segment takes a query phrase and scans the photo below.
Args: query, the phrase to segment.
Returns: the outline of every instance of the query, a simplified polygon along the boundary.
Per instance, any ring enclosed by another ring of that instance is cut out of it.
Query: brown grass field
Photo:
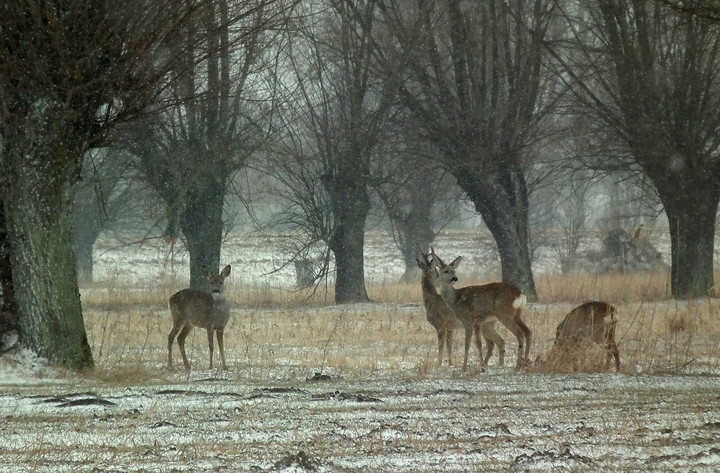
[[[344,306],[331,305],[332,290],[315,292],[268,289],[229,288],[227,298],[238,302],[227,331],[229,359],[256,370],[261,366],[273,370],[276,358],[285,361],[303,350],[301,359],[308,369],[325,366],[361,374],[380,364],[414,369],[417,376],[423,376],[435,362],[436,352],[433,329],[424,319],[419,284],[368,286],[369,294],[374,303]],[[666,275],[635,274],[631,275],[603,275],[543,276],[536,278],[541,301],[528,305],[524,317],[533,331],[533,356],[543,358],[551,346],[557,325],[568,311],[578,304],[591,299],[611,301],[618,309],[620,320],[616,336],[620,348],[624,373],[685,373],[699,371],[717,371],[720,367],[720,300],[714,298],[686,301],[667,300]],[[166,339],[170,324],[165,300],[178,288],[166,287],[132,291],[126,288],[87,288],[83,293],[87,328],[98,366],[97,373],[116,364],[162,364],[166,356]],[[207,362],[205,333],[195,329],[189,338],[192,357]],[[514,356],[514,336],[500,326],[501,333],[508,342],[508,356]],[[456,334],[455,360],[461,360],[462,334]]]

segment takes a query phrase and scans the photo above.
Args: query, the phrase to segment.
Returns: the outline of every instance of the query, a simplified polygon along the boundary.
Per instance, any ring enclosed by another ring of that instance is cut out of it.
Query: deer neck
[[[442,283],[440,294],[448,306],[454,307],[457,301],[458,297],[458,293],[452,283]]]
[[[227,306],[225,297],[223,293],[218,294],[214,293],[212,294],[213,298],[213,309],[217,311],[222,312],[227,310]]]
[[[434,278],[432,274],[425,272],[423,272],[421,283],[421,286],[424,298],[432,297],[438,294],[437,289],[434,282]]]

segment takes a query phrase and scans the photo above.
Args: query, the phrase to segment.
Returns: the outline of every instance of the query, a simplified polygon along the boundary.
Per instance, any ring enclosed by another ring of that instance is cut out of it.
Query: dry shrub
[[[529,370],[538,373],[560,373],[581,372],[588,373],[608,371],[605,367],[606,350],[600,345],[588,340],[579,340],[574,342],[565,344],[562,348],[556,347],[551,348],[546,358],[538,360]]]

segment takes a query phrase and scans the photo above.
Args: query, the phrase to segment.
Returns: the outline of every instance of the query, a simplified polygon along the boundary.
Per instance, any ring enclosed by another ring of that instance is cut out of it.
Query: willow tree
[[[565,57],[567,66],[575,72],[577,90],[587,113],[603,125],[600,132],[612,135],[629,150],[630,161],[652,181],[668,217],[671,240],[671,272],[672,294],[676,297],[705,296],[714,292],[713,266],[715,223],[720,196],[720,75],[720,23],[710,12],[699,8],[704,2],[652,2],[620,0],[580,1],[582,15],[568,16],[577,43]]]
[[[178,34],[213,4],[215,0],[127,0],[122,2],[107,0],[19,0],[0,3],[0,129],[2,151],[0,186],[7,228],[14,298],[19,315],[22,344],[50,360],[75,369],[93,366],[93,358],[84,327],[72,245],[72,205],[85,153],[92,147],[100,145],[115,125],[136,116],[154,101],[162,87],[171,82],[178,57],[168,53],[168,45],[178,42]]]
[[[514,2],[492,0],[476,3],[453,0],[438,2],[418,0],[414,2],[385,1],[384,18],[391,40],[379,39],[382,63],[387,69],[401,63],[407,72],[400,93],[401,103],[414,116],[417,129],[439,150],[441,163],[454,177],[490,230],[497,244],[501,260],[503,281],[518,285],[533,300],[536,296],[529,249],[528,192],[524,172],[525,153],[530,145],[539,139],[540,125],[548,110],[548,85],[542,41],[546,39],[552,18],[552,2],[547,0],[525,0]]]
[[[175,242],[182,234],[190,259],[190,286],[204,288],[207,284],[204,267],[219,268],[224,225],[223,218],[224,200],[234,176],[266,139],[269,116],[273,113],[272,92],[263,92],[258,84],[273,66],[268,60],[268,52],[278,41],[278,33],[296,1],[269,0],[255,3],[217,0],[211,8],[207,8],[195,24],[188,25],[179,36],[184,39],[169,47],[178,60],[175,71],[177,78],[173,87],[166,89],[164,101],[156,106],[153,114],[129,125],[123,134],[123,145],[134,153],[143,176],[165,203],[167,219],[164,235],[166,241]]]
[[[283,167],[280,172],[288,172],[303,181],[310,176],[316,187],[306,194],[311,201],[322,201],[328,205],[328,213],[312,211],[323,219],[322,224],[313,227],[324,232],[320,237],[333,254],[335,261],[335,299],[338,304],[368,301],[364,277],[364,257],[365,227],[371,206],[370,186],[373,175],[373,164],[384,135],[388,117],[392,109],[394,89],[390,83],[379,80],[373,73],[372,44],[371,39],[377,14],[377,1],[369,0],[350,3],[342,0],[320,1],[321,14],[304,24],[300,38],[290,51],[298,100],[290,106],[296,114],[291,125],[294,165]],[[296,190],[305,192],[309,187],[303,186]]]

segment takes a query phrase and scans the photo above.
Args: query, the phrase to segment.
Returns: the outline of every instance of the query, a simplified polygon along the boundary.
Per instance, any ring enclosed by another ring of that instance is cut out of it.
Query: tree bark
[[[84,326],[72,247],[72,203],[83,152],[82,145],[75,149],[74,128],[49,109],[36,114],[31,114],[19,127],[6,126],[4,158],[8,173],[7,186],[6,215],[10,240],[12,244],[11,259],[15,298],[19,312],[22,344],[50,361],[75,369],[93,367],[93,359]]]
[[[538,299],[532,271],[529,243],[528,196],[524,177],[519,165],[514,165],[506,160],[501,160],[508,165],[489,169],[470,165],[458,167],[451,171],[457,179],[460,186],[473,203],[477,212],[481,214],[497,244],[501,261],[502,281],[516,286],[524,292],[530,302]]]
[[[694,176],[686,172],[673,179],[654,179],[655,184],[668,217],[671,240],[671,295],[676,298],[684,298],[703,297],[716,295],[714,279],[714,242],[716,214],[720,200],[720,183],[701,172]]]
[[[336,271],[335,294],[335,300],[337,304],[364,302],[370,301],[364,283],[364,237],[366,221],[370,206],[369,196],[367,192],[367,186],[365,182],[352,181],[354,176],[357,180],[357,174],[348,171],[336,180],[323,179],[326,188],[331,196],[335,221],[334,231],[328,244],[335,257]]]
[[[216,182],[209,182],[201,189],[197,188],[188,192],[187,199],[181,217],[180,224],[185,237],[190,259],[190,287],[207,290],[211,287],[205,277],[204,266],[214,272],[219,271],[223,224],[222,217],[224,198],[224,185]]]

